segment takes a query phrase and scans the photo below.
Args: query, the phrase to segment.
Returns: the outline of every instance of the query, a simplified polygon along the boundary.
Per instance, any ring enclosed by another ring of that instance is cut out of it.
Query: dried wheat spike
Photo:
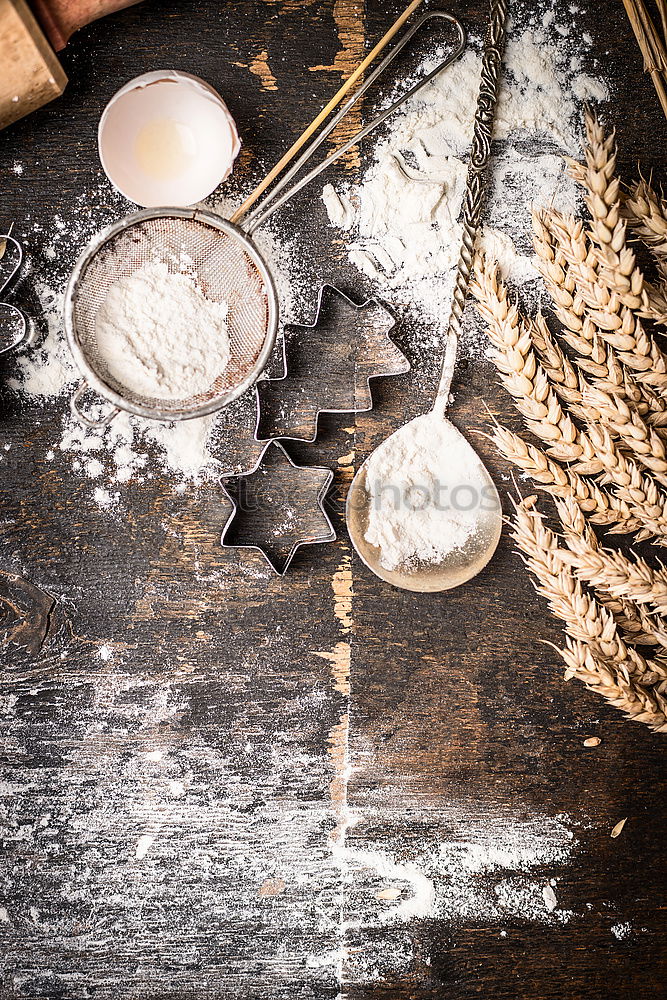
[[[589,421],[601,420],[612,433],[621,440],[638,462],[651,472],[658,481],[667,486],[667,450],[664,442],[654,429],[650,427],[634,408],[630,406],[620,397],[587,384],[582,390],[582,411],[586,413],[586,406],[590,407]]]
[[[561,651],[567,665],[566,677],[575,676],[631,718],[644,722],[656,731],[667,731],[667,700],[661,690],[666,685],[664,664],[646,658],[622,640],[612,616],[589,595],[564,564],[555,536],[544,524],[540,514],[523,504],[518,503],[513,528],[513,536],[525,558],[526,564],[537,580],[536,589],[547,598],[552,612],[565,623],[568,636],[566,649]]]
[[[541,313],[534,319],[524,318],[523,322],[537,356],[553,388],[561,400],[567,404],[571,413],[582,420],[591,419],[599,419],[600,414],[594,414],[592,404],[583,407],[583,391],[582,380],[569,359],[562,350],[549,329],[544,317]]]
[[[663,279],[667,277],[667,202],[661,197],[644,178],[631,184],[622,205],[623,216],[633,231],[651,251]]]
[[[611,670],[603,660],[595,655],[587,644],[577,640],[567,640],[565,649],[560,651],[566,665],[565,680],[576,678],[583,682],[588,689],[598,694],[633,721],[644,723],[655,732],[661,733],[667,732],[667,701],[662,693],[631,684],[622,675]]]
[[[596,327],[601,338],[617,351],[619,361],[633,371],[634,379],[653,385],[661,395],[667,395],[667,358],[654,340],[645,330],[632,309],[623,304],[619,295],[601,280],[601,269],[591,262],[586,238],[581,222],[567,217],[560,219],[556,213],[551,213],[550,225],[559,247],[571,268],[578,294],[585,305],[589,317]]]
[[[586,480],[570,468],[564,468],[537,447],[526,442],[518,435],[497,424],[493,432],[493,440],[500,453],[509,461],[554,497],[566,497],[573,495],[592,522],[606,527],[612,533],[632,533],[640,531],[642,525],[639,519],[631,515],[626,503],[602,489],[593,481]]]
[[[650,287],[636,261],[634,251],[628,246],[626,238],[626,224],[621,211],[620,181],[616,176],[616,148],[614,131],[607,137],[594,114],[586,113],[586,131],[585,164],[568,160],[571,174],[585,189],[585,200],[591,216],[591,234],[596,244],[601,265],[600,275],[611,291],[617,294],[625,306],[638,312],[640,316],[663,324],[667,318],[663,305],[667,306],[658,290]]]
[[[654,615],[650,615],[645,609],[623,598],[614,598],[609,594],[602,591],[596,591],[596,597],[599,603],[613,616],[620,634],[626,643],[656,647],[655,658],[661,658],[666,651],[665,647],[667,638],[662,621]]]
[[[581,508],[572,496],[561,500],[556,500],[556,508],[564,530],[565,541],[574,557],[570,562],[577,575],[586,582],[618,598],[629,600],[638,605],[648,604],[661,614],[667,612],[667,570],[661,565],[659,569],[653,569],[644,559],[637,557],[633,560],[618,552],[599,548],[596,536],[588,524]]]
[[[586,311],[586,304],[577,291],[576,281],[564,252],[558,245],[557,232],[569,233],[571,239],[588,244],[581,223],[554,211],[535,209],[532,215],[533,243],[537,259],[537,266],[544,279],[554,304],[557,317],[562,325],[561,336],[575,353],[575,364],[592,380],[592,384],[603,391],[618,395],[632,402],[639,414],[645,417],[647,423],[667,439],[667,400],[656,394],[649,385],[631,380],[613,348],[607,344],[595,324]],[[592,269],[597,268],[590,246],[586,260]],[[580,246],[577,257],[584,257]]]
[[[573,470],[583,475],[595,475],[603,471],[615,494],[627,503],[631,514],[641,520],[643,528],[660,539],[661,544],[667,544],[667,496],[659,491],[653,480],[644,477],[637,463],[622,453],[605,427],[591,424],[586,432],[579,430],[562,408],[531,348],[530,338],[521,322],[516,305],[508,303],[506,287],[497,279],[497,266],[478,258],[471,290],[477,299],[479,311],[486,322],[488,335],[495,348],[494,360],[500,372],[503,383],[515,400],[516,405],[531,430],[546,443],[549,455],[557,460],[571,463]]]
[[[480,313],[486,322],[488,335],[494,348],[493,357],[504,385],[514,398],[516,406],[532,432],[547,444],[548,453],[557,460],[571,463],[575,471],[584,474],[597,474],[603,470],[603,466],[586,434],[578,429],[569,416],[562,408],[543,369],[536,360],[526,322],[521,319],[516,304],[509,304],[506,287],[498,281],[496,265],[480,259],[476,267],[471,289],[478,301]]]

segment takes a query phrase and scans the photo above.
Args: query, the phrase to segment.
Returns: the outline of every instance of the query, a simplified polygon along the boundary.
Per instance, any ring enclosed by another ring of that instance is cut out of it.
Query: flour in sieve
[[[193,277],[184,273],[172,273],[164,261],[150,261],[132,274],[113,283],[97,315],[95,327],[97,347],[110,375],[127,389],[142,396],[163,399],[186,399],[205,392],[229,364],[230,350],[227,328],[228,304],[207,298]]]

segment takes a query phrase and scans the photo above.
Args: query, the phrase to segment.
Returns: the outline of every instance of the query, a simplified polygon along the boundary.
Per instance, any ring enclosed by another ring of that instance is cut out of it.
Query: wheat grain
[[[640,557],[631,560],[621,552],[599,549],[595,534],[587,524],[581,508],[572,496],[556,501],[556,508],[565,532],[565,541],[574,557],[570,562],[576,573],[586,582],[606,591],[614,597],[626,599],[637,604],[649,604],[659,612],[667,613],[667,570],[662,566],[656,570]]]
[[[544,316],[540,313],[535,319],[524,317],[522,322],[543,369],[559,398],[565,402],[573,415],[582,419],[598,419],[600,414],[593,418],[591,406],[583,406],[582,379],[577,373],[574,366],[562,350],[549,329]]]
[[[615,598],[603,591],[597,591],[596,596],[599,603],[613,616],[623,640],[636,645],[656,647],[655,655],[656,659],[661,656],[667,645],[667,636],[662,620],[658,617],[649,613],[645,609],[624,598]]]
[[[560,651],[567,665],[566,678],[575,676],[631,718],[644,722],[657,731],[667,731],[667,702],[662,691],[667,684],[665,667],[658,662],[644,658],[637,650],[626,644],[620,636],[612,615],[585,592],[580,582],[566,568],[555,535],[544,525],[541,515],[523,504],[517,504],[513,527],[513,536],[524,556],[528,567],[535,577],[537,590],[545,596],[553,613],[565,623],[567,635],[566,648]]]

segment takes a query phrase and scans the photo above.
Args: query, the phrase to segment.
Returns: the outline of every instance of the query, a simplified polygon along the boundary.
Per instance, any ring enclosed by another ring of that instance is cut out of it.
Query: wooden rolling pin
[[[105,15],[132,5],[140,0],[33,0],[32,11],[24,0],[0,0],[0,107],[0,129],[61,95],[68,81],[55,53],[63,48],[75,30]]]

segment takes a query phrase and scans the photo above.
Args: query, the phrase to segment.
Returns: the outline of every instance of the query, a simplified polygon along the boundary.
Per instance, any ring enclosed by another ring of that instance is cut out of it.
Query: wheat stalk
[[[526,564],[537,580],[536,589],[546,597],[553,613],[565,623],[568,639],[566,647],[561,653],[567,665],[566,677],[575,676],[631,718],[644,722],[657,731],[667,731],[667,700],[662,692],[667,686],[665,665],[653,659],[647,659],[622,639],[612,615],[584,590],[580,582],[569,573],[555,535],[544,525],[541,515],[524,502],[516,505],[513,536],[524,556]]]
[[[650,74],[664,113],[667,117],[667,92],[666,83],[667,57],[665,50],[665,28],[667,15],[665,11],[664,0],[657,0],[663,32],[661,37],[645,5],[643,0],[623,0],[625,9],[642,54],[644,63],[644,70]]]
[[[585,200],[591,216],[590,230],[600,265],[599,276],[610,292],[617,297],[622,306],[637,311],[638,316],[665,323],[664,298],[657,292],[651,297],[641,269],[637,265],[635,253],[626,241],[626,223],[621,212],[620,182],[616,174],[616,149],[614,132],[607,137],[596,117],[589,112],[586,117],[587,140],[584,165],[568,159],[571,175],[585,188]],[[661,354],[656,344],[655,355]]]
[[[566,544],[575,557],[570,563],[580,578],[617,598],[622,598],[637,604],[649,604],[660,613],[667,612],[667,570],[662,566],[656,570],[640,557],[632,560],[620,552],[600,549],[595,534],[587,523],[582,510],[574,498],[570,496],[556,502],[557,511],[563,527]]]

